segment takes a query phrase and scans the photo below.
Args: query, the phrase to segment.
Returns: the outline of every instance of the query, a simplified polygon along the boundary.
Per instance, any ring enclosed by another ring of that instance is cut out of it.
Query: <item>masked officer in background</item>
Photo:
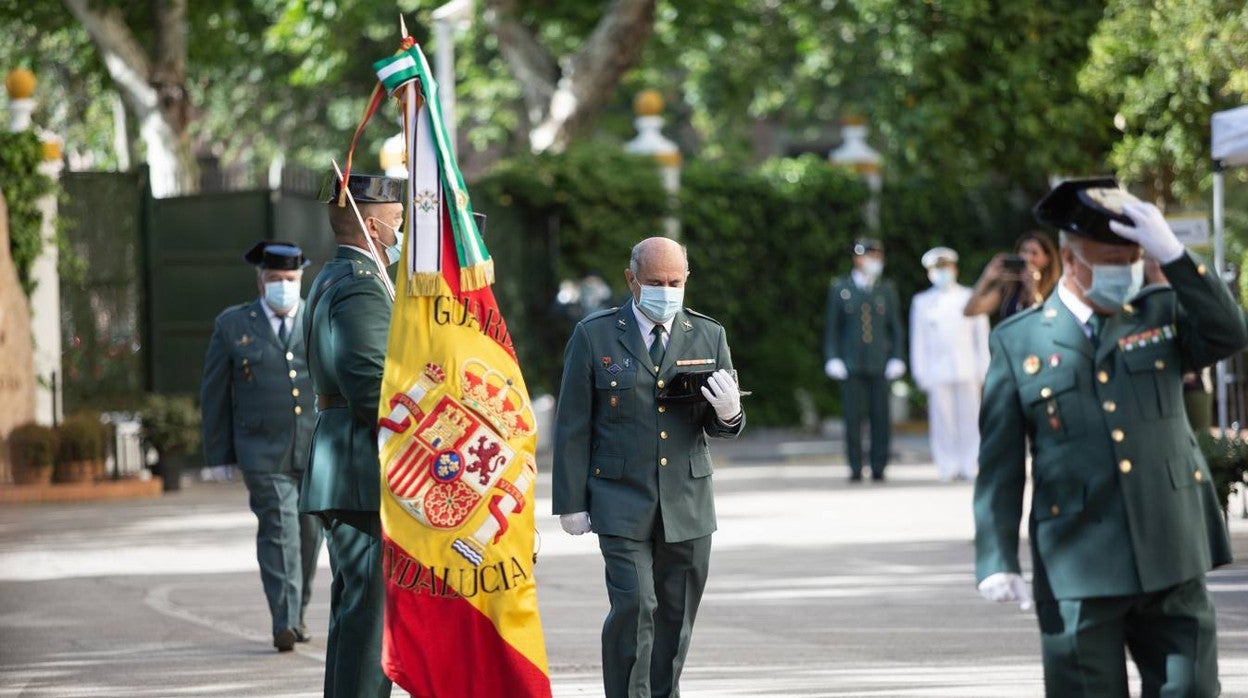
[[[633,295],[622,307],[595,312],[577,324],[567,346],[556,418],[553,463],[553,511],[568,534],[596,533],[605,564],[610,607],[602,632],[603,675],[606,698],[679,697],[679,680],[708,572],[712,532],[716,531],[711,462],[706,436],[736,438],[746,423],[723,326],[713,319],[682,307],[688,268],[684,247],[669,239],[656,237],[641,241],[633,249],[625,276]]]
[[[982,441],[974,502],[979,589],[988,600],[1030,603],[1030,596],[1019,565],[1018,548],[1029,438],[1033,457],[1030,538],[1047,695],[1056,698],[1128,696],[1124,646],[1139,667],[1143,696],[1216,696],[1218,692],[1215,613],[1205,583],[1205,571],[1231,561],[1227,534],[1213,481],[1185,417],[1181,375],[1236,353],[1248,344],[1248,335],[1240,309],[1217,274],[1186,251],[1155,206],[1134,199],[1110,179],[1064,181],[1036,206],[1037,219],[1060,228],[1064,276],[1046,303],[1002,322],[991,336],[991,359],[981,414]],[[1171,285],[1143,287],[1142,250],[1157,258]]]
[[[833,280],[828,293],[824,340],[825,373],[832,379],[842,382],[842,408],[844,417],[846,450],[851,482],[862,481],[862,445],[861,441],[862,403],[867,402],[870,427],[870,464],[873,480],[882,482],[889,454],[891,431],[888,383],[905,375],[906,367],[902,357],[906,345],[897,292],[891,282],[881,279],[884,263],[884,249],[878,240],[860,238],[853,245],[853,268],[847,277]]]
[[[301,271],[308,263],[299,247],[283,240],[258,243],[244,255],[244,260],[255,267],[260,299],[226,309],[217,317],[204,362],[201,392],[202,426],[205,463],[214,466],[237,463],[249,493],[249,506],[259,521],[256,542],[261,578],[271,615],[274,646],[281,652],[291,651],[296,641],[306,642],[309,638],[304,621],[322,538],[321,527],[315,518],[299,514],[299,492],[314,424],[311,383],[306,364],[300,308]]]
[[[380,668],[384,594],[380,514],[380,470],[376,429],[386,346],[393,301],[383,283],[374,254],[387,266],[395,264],[400,256],[404,180],[379,176],[350,174],[348,188],[359,208],[359,219],[348,201],[340,205],[340,180],[334,177],[327,199],[329,221],[338,245],[336,256],[325,265],[311,287],[306,312],[308,363],[316,393],[318,416],[301,505],[303,511],[318,514],[324,522],[333,576],[324,696],[336,698],[390,696],[391,683]]]
[[[957,283],[958,253],[947,247],[936,247],[926,252],[920,260],[933,286],[913,296],[910,317],[910,367],[916,385],[927,394],[931,452],[941,481],[974,479],[979,447],[978,419],[982,386],[989,362],[988,345],[989,323],[985,314],[967,318],[962,311],[971,296],[971,289]]]

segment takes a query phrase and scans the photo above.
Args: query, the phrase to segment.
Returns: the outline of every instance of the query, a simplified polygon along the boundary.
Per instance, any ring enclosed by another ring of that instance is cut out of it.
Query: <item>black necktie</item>
[[[278,317],[279,325],[277,335],[280,343],[284,346],[287,344],[289,332],[286,323],[286,319],[282,317]]]
[[[1090,337],[1091,342],[1094,347],[1098,346],[1099,334],[1102,328],[1105,317],[1094,312],[1090,317],[1087,324],[1090,330]]]
[[[656,373],[661,365],[664,353],[664,349],[662,337],[664,330],[663,325],[655,325],[652,331],[653,339],[649,348],[649,354]]]

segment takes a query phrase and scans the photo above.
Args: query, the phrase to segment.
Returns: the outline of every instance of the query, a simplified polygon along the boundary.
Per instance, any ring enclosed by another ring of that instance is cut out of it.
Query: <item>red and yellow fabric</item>
[[[536,427],[533,411],[506,325],[489,286],[474,272],[488,256],[470,215],[456,219],[468,205],[463,185],[443,136],[432,79],[424,69],[419,81],[408,84],[409,92],[425,85],[420,117],[436,137],[423,139],[435,147],[441,185],[432,204],[438,207],[437,229],[413,230],[406,237],[387,350],[378,433],[381,465],[386,612],[382,664],[394,683],[418,698],[457,696],[524,698],[552,695],[534,578],[534,502]],[[410,262],[419,256],[412,247],[434,243],[435,236],[440,270],[434,277]],[[427,69],[423,55],[417,55],[417,68]]]

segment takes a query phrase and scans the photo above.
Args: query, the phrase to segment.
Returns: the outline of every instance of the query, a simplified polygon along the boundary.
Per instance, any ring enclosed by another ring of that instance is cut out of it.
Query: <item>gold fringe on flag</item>
[[[492,258],[468,267],[460,267],[460,277],[461,291],[474,291],[491,285],[494,281],[494,267]]]
[[[407,288],[407,294],[409,297],[420,296],[434,296],[438,294],[441,287],[439,282],[442,278],[442,273],[436,272],[415,272],[409,276]]]

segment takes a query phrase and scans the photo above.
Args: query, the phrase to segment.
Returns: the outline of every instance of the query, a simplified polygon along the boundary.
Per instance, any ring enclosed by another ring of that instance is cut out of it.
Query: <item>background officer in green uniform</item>
[[[978,585],[986,599],[1030,603],[1018,561],[1019,525],[1022,513],[1027,442],[1031,442],[1032,499],[1029,531],[1047,696],[1064,698],[1128,696],[1124,645],[1138,666],[1145,696],[1215,696],[1218,691],[1214,610],[1203,577],[1208,569],[1231,561],[1228,539],[1213,481],[1185,417],[1180,376],[1240,351],[1248,342],[1243,316],[1221,279],[1183,249],[1157,208],[1125,194],[1113,179],[1065,181],[1036,206],[1037,218],[1062,228],[1061,254],[1065,275],[1046,303],[1003,321],[991,336],[991,361],[980,418],[982,439],[974,501]],[[1142,287],[1141,248],[1158,259],[1171,285]]]
[[[842,406],[845,430],[846,454],[850,469],[850,482],[862,481],[862,454],[861,431],[863,401],[867,402],[870,427],[870,464],[873,480],[883,480],[890,448],[891,422],[889,411],[889,383],[905,375],[906,367],[901,357],[906,345],[898,295],[892,283],[881,278],[884,262],[883,248],[879,241],[861,237],[853,246],[853,268],[848,277],[833,280],[828,293],[824,339],[825,372],[829,378],[842,382]]]
[[[249,493],[249,505],[258,520],[257,555],[262,583],[271,614],[274,646],[282,653],[309,639],[304,621],[322,539],[321,526],[315,518],[299,514],[299,492],[314,423],[311,383],[306,365],[300,307],[301,270],[308,264],[300,248],[286,241],[259,242],[244,255],[244,260],[256,267],[260,299],[225,309],[216,319],[205,359],[201,394],[202,426],[205,463],[212,466],[238,464]]]
[[[712,484],[712,464],[705,437],[736,437],[745,421],[723,326],[708,317],[682,307],[688,268],[684,248],[668,238],[646,238],[634,247],[625,275],[632,294],[631,303],[591,314],[576,326],[567,346],[555,424],[553,511],[569,534],[597,533],[605,564],[610,607],[602,632],[603,672],[606,698],[675,697],[694,622],[707,577],[712,532],[716,529]],[[687,371],[706,381],[688,380]]]
[[[391,686],[380,665],[384,595],[380,517],[380,472],[376,428],[386,345],[393,301],[383,284],[373,251],[389,266],[397,262],[401,248],[402,199],[403,181],[379,176],[351,174],[347,186],[358,205],[363,226],[350,205],[338,206],[339,180],[335,179],[328,196],[328,217],[338,245],[336,256],[326,264],[312,284],[306,311],[308,363],[316,393],[318,416],[301,502],[302,511],[318,514],[323,519],[333,575],[324,696],[390,696]]]

